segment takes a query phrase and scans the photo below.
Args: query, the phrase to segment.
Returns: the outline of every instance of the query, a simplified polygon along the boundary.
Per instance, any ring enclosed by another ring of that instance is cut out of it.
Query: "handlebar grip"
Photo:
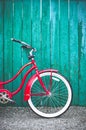
[[[14,39],[16,38],[11,38],[12,41],[17,42],[21,44],[25,47],[27,48],[31,48],[32,50],[32,47],[28,44],[22,41],[18,40]]]
[[[15,38],[11,38],[12,41],[21,43],[22,41],[14,39]]]

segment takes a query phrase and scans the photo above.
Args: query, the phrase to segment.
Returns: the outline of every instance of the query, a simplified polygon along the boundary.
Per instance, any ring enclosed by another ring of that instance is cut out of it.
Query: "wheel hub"
[[[50,91],[48,95],[50,97],[52,94]]]

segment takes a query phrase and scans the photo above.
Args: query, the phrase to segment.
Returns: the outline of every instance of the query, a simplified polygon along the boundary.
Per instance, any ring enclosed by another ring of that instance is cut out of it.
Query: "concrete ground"
[[[0,130],[86,130],[86,107],[70,107],[68,111],[64,114],[61,116],[57,118],[53,118],[49,119],[43,118],[38,116],[31,111],[29,107],[24,108],[20,107],[0,107]]]

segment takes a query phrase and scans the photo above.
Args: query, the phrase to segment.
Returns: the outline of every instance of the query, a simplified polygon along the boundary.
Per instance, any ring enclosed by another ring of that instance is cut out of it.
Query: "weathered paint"
[[[72,87],[73,91],[73,99],[72,104],[75,105],[79,105],[86,106],[86,51],[86,1],[84,0],[0,0],[0,80],[6,80],[12,77],[24,64],[28,62],[27,55],[27,51],[21,48],[19,44],[11,42],[10,38],[13,37],[27,42],[37,49],[36,58],[35,58],[40,69],[50,68],[50,67],[54,68],[58,70],[59,69],[62,74],[68,79]],[[19,85],[21,81],[22,77],[26,71],[26,68],[25,71],[14,82],[6,86],[10,91],[15,90]],[[17,95],[14,98],[19,106],[27,106],[27,104],[23,102],[23,97],[24,87],[23,90]]]

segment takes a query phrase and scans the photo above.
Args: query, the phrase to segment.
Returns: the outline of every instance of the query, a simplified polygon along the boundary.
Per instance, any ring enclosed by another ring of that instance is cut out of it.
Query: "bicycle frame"
[[[3,91],[9,94],[10,99],[11,98],[19,92],[22,88],[24,84],[26,79],[30,72],[32,72],[34,69],[36,72],[35,76],[37,76],[40,83],[47,95],[48,93],[49,95],[49,92],[46,88],[40,76],[40,74],[38,70],[38,68],[36,64],[34,58],[32,61],[24,65],[12,79],[11,77],[11,79],[4,82],[0,81],[0,92],[4,92]],[[16,90],[12,92],[10,92],[6,89],[4,89],[3,85],[5,85],[11,82],[17,78],[24,69],[25,68],[30,65],[32,64],[33,65],[25,74],[20,85],[17,90]],[[26,95],[29,93],[28,92],[28,88],[26,85],[25,93],[26,97],[23,98],[26,100],[30,97]],[[32,81],[34,78],[35,77],[32,77]],[[47,70],[48,72],[50,70],[51,70],[50,68],[49,70]],[[47,71],[46,70],[42,71],[45,72]]]

